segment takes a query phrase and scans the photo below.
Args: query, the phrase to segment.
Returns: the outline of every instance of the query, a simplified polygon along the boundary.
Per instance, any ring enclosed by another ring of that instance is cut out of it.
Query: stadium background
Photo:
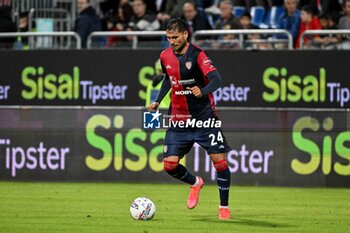
[[[225,223],[217,219],[218,196],[214,170],[206,153],[196,145],[183,162],[194,174],[203,176],[206,184],[201,192],[199,205],[193,210],[187,210],[186,203],[189,187],[172,179],[162,171],[162,154],[165,130],[143,130],[143,113],[148,102],[154,98],[158,88],[153,86],[153,80],[159,80],[159,54],[167,45],[163,30],[141,32],[109,31],[95,32],[86,40],[73,31],[75,21],[79,15],[76,0],[0,0],[0,32],[0,69],[0,232],[175,232],[330,232],[349,232],[349,203],[350,147],[349,110],[350,88],[348,71],[349,45],[349,30],[328,30],[330,26],[320,31],[306,30],[299,49],[294,49],[292,37],[288,31],[277,30],[279,16],[283,11],[283,0],[233,0],[235,6],[232,11],[237,17],[251,13],[254,30],[221,30],[197,31],[192,34],[193,42],[204,48],[223,77],[223,85],[214,95],[219,115],[223,122],[223,129],[232,149],[228,154],[228,162],[232,176],[230,196],[231,220]],[[134,221],[130,216],[129,207],[134,198],[147,195],[157,206],[156,217],[150,222]],[[301,0],[299,7],[313,3],[313,9],[320,12],[319,16],[332,21],[342,15],[340,4],[346,1]],[[217,0],[196,0],[198,11],[205,12],[212,27],[220,16],[215,4]],[[96,12],[107,23],[116,25],[118,6],[105,5]],[[123,0],[91,0],[93,7],[98,8],[100,3],[130,2]],[[326,43],[316,44],[312,38],[322,37]],[[326,38],[342,38],[336,43],[328,43]],[[140,34],[150,36],[157,41],[145,40]],[[145,0],[149,4],[161,1]]]
[[[155,66],[160,50],[123,50],[119,51],[81,50],[64,51],[1,51],[2,77],[0,81],[1,93],[0,179],[11,181],[102,181],[125,182],[169,182],[161,164],[164,134],[164,130],[142,131],[142,114],[146,99],[146,89],[155,73]],[[293,186],[349,186],[350,165],[349,94],[350,81],[346,71],[349,52],[343,51],[207,51],[223,77],[223,87],[215,93],[219,114],[223,122],[223,129],[232,148],[228,158],[234,184]],[[186,156],[186,165],[196,174],[200,174],[210,183],[215,181],[214,171],[204,151],[196,147]]]

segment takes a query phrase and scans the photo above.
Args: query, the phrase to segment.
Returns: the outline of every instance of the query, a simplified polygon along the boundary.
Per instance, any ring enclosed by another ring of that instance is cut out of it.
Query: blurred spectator
[[[223,29],[227,30],[232,29],[241,29],[241,26],[238,18],[233,15],[233,5],[231,1],[229,0],[225,0],[219,3],[219,5],[220,12],[221,12],[219,20],[217,21],[215,25],[215,29]]]
[[[181,17],[183,13],[182,9],[183,5],[187,2],[193,2],[191,3],[195,4],[195,1],[193,0],[168,0],[167,2],[166,11],[171,17],[172,18],[179,18]]]
[[[345,15],[344,16],[340,18],[339,23],[338,25],[339,29],[350,29],[350,0],[345,0],[344,5],[343,3],[344,9],[344,11],[343,9]],[[347,46],[346,47],[348,50],[350,47],[350,35],[349,34],[345,35],[344,34],[344,39],[346,39],[347,40],[343,42],[343,47]]]
[[[241,27],[239,19],[233,15],[233,6],[232,2],[228,0],[224,0],[219,3],[220,14],[220,18],[217,21],[215,25],[215,29],[222,30],[240,29],[243,27]],[[239,46],[233,34],[226,34],[228,35],[218,37],[218,41],[214,42],[213,47],[216,48],[232,48],[237,47]]]
[[[116,26],[119,31],[123,31],[126,30],[127,27],[130,22],[133,15],[133,9],[129,2],[127,1],[123,2],[121,2],[118,8],[118,12],[117,17]]]
[[[299,0],[284,0],[284,11],[277,20],[276,24],[278,29],[284,29],[286,30],[292,35],[293,39],[294,46],[296,42],[298,37],[301,19],[300,14],[300,10],[297,8]],[[277,38],[282,39],[286,39],[287,37],[283,35],[278,35]]]
[[[334,13],[332,14],[328,13],[324,13],[320,15],[319,18],[320,23],[323,29],[329,30],[338,29],[337,23],[338,19],[337,21],[338,16]]]
[[[77,6],[79,14],[77,19],[76,19],[74,31],[80,35],[82,42],[82,47],[85,48],[89,34],[95,31],[101,31],[102,29],[102,25],[101,20],[96,14],[96,12],[94,8],[90,5],[90,1],[88,0],[77,0]]]
[[[323,49],[336,49],[337,47],[338,40],[337,35],[333,34],[326,35],[322,34],[321,36],[314,39],[315,46],[319,47]],[[319,16],[319,20],[321,25],[324,30],[331,30],[338,29],[336,22],[336,17],[330,17],[332,16],[328,13],[324,13]]]
[[[25,11],[27,12],[21,12],[19,15],[19,21],[18,28],[18,32],[28,32],[29,30],[29,12]],[[28,37],[24,37],[18,36],[15,45],[15,49],[22,49],[26,50],[29,49],[28,41]],[[34,32],[35,30],[34,28],[34,30],[32,29]]]
[[[303,33],[304,31],[309,30],[317,30],[322,29],[322,27],[317,16],[314,13],[312,6],[309,5],[307,6],[302,7],[301,12],[301,22],[298,37],[297,41],[296,48],[300,48],[300,37]],[[312,40],[311,41],[309,36],[305,36],[304,39],[305,48],[306,47],[310,47]],[[319,38],[318,34],[313,36],[312,35],[311,38],[318,38]]]
[[[271,43],[261,40],[263,36],[260,34],[247,34],[249,35],[244,35],[244,48],[247,49],[270,49],[272,48]],[[251,22],[251,18],[252,20],[250,13],[247,11],[240,16],[240,25],[241,23],[243,29],[261,29],[255,25],[254,26]]]
[[[131,19],[129,26],[132,30],[137,31],[152,31],[160,29],[160,24],[156,17],[155,13],[150,11],[146,12],[147,6],[144,0],[134,0],[132,4],[132,6],[134,14]]]
[[[243,13],[240,17],[240,23],[242,27],[242,29],[258,29],[260,28],[256,26],[251,23],[251,16],[249,12],[247,11]]]
[[[122,1],[118,0],[102,0],[104,1],[100,1],[97,5],[99,7],[101,12],[104,17],[107,17],[111,15],[114,15]]]
[[[166,5],[165,11],[164,12],[160,12],[157,14],[157,18],[160,22],[162,26],[162,28],[165,28],[166,25],[168,20],[171,18],[180,18],[183,14],[182,9],[183,5],[187,2],[190,2],[195,3],[195,0],[167,0]]]
[[[0,0],[0,33],[3,32],[16,32],[16,26],[12,20],[11,14],[12,8],[12,0]],[[13,43],[15,40],[15,38],[0,38],[0,48],[11,48],[13,47]]]
[[[345,0],[344,5],[344,10],[343,8],[344,14],[345,15],[341,17],[339,21],[339,29],[350,29],[350,0]]]
[[[18,31],[21,32],[28,32],[29,30],[29,12],[25,11],[27,12],[21,12],[19,15],[19,26]]]
[[[127,30],[129,24],[132,16],[133,15],[133,11],[132,7],[128,1],[123,1],[125,2],[121,2],[118,8],[118,13],[116,18],[109,18],[107,21],[107,30],[110,31],[123,31]],[[122,37],[108,37],[106,47],[112,47],[117,45],[119,41],[124,40]]]
[[[242,29],[258,29],[260,28],[256,26],[251,23],[251,16],[249,12],[247,11],[240,16],[240,23],[242,27]],[[244,48],[252,48],[257,44],[252,44],[249,40],[261,39],[259,34],[247,34],[249,35],[244,35]],[[254,47],[257,48],[257,47],[258,46]]]
[[[339,1],[337,0],[300,0],[300,7],[307,6],[307,5],[312,6],[312,8],[314,12],[314,14],[318,14],[327,13],[337,12],[341,11],[341,5]]]
[[[203,11],[197,11],[194,4],[192,2],[188,2],[183,5],[183,17],[186,22],[187,22],[189,29],[189,35],[188,39],[190,39],[193,32],[199,30],[207,30],[212,29],[209,23],[208,19]]]

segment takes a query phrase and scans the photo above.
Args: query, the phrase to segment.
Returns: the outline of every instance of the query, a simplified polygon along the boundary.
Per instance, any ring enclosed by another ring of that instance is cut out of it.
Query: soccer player
[[[169,114],[172,122],[176,122],[189,120],[193,122],[212,120],[219,122],[215,110],[214,101],[212,92],[218,89],[221,85],[222,81],[218,71],[202,49],[188,42],[188,38],[189,34],[186,22],[178,18],[169,20],[166,30],[166,36],[170,46],[160,54],[160,58],[163,72],[165,74],[161,89],[155,101],[148,106],[148,110],[155,111],[166,94],[171,88],[171,104],[169,108]],[[190,151],[195,142],[205,149],[209,155],[217,172],[217,182],[220,196],[219,219],[230,219],[229,201],[230,173],[226,158],[226,154],[230,149],[221,130],[221,124],[205,128],[197,125],[186,128],[182,128],[178,126],[169,127],[166,134],[164,149],[164,160],[163,158],[164,169],[169,175],[191,185],[190,193],[187,202],[187,207],[192,210],[197,204],[200,190],[204,184],[203,179],[190,173],[179,161],[184,155]]]

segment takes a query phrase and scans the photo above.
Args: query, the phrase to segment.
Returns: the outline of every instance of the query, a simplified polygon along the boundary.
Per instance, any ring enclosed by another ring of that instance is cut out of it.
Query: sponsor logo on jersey
[[[188,90],[177,90],[179,91],[175,91],[175,95],[188,95],[192,94],[192,91]]]
[[[178,80],[178,84],[179,83],[182,85],[187,85],[195,83],[195,79],[188,79],[184,80]]]
[[[204,57],[202,64],[205,66],[210,66],[210,68],[214,68],[214,65],[213,65],[211,60],[207,57],[205,59]]]
[[[208,65],[212,64],[212,61],[207,57],[203,59],[203,65]]]

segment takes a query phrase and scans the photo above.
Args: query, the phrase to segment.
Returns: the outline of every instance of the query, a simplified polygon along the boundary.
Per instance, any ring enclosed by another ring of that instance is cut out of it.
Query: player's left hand
[[[158,109],[159,105],[159,103],[158,102],[155,102],[151,103],[148,107],[147,105],[147,110],[150,111],[156,111]]]
[[[202,97],[202,93],[200,88],[197,86],[193,86],[195,87],[187,87],[187,90],[190,90],[194,96],[196,96],[198,98]]]

